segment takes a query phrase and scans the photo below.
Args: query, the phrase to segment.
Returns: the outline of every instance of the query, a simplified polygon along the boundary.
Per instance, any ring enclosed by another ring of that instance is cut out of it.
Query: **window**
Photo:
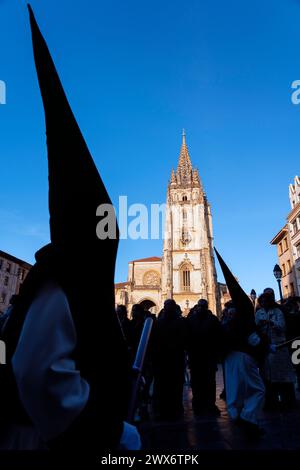
[[[183,211],[183,222],[187,222],[187,213],[185,209]]]
[[[9,277],[7,276],[5,276],[4,281],[4,286],[8,286],[9,281]]]
[[[11,263],[7,263],[6,272],[9,273],[11,272]]]
[[[185,194],[182,198],[182,202],[183,200],[184,202],[187,201],[187,197]]]
[[[282,242],[280,242],[278,247],[279,255],[280,256],[281,255],[283,251],[282,246]]]
[[[289,293],[288,290],[288,285],[287,285],[285,286],[284,287],[284,296],[288,297]]]
[[[1,303],[5,303],[6,299],[6,293],[4,292],[3,291],[0,297],[0,301]]]
[[[286,276],[286,267],[284,263],[282,265],[282,269],[283,277]]]
[[[20,280],[21,281],[25,280],[24,279],[25,272],[24,269],[18,268],[18,272],[17,273],[18,277]]]
[[[183,280],[182,278],[183,284],[183,290],[185,291],[189,291],[190,289],[190,271],[188,269],[184,269],[182,272],[182,274]]]
[[[295,295],[294,286],[294,284],[292,283],[290,283],[290,295],[293,296]]]
[[[284,251],[288,250],[288,246],[287,239],[286,237],[283,242],[284,242]]]
[[[297,259],[300,258],[300,245],[299,243],[296,247],[296,253]]]
[[[291,268],[291,263],[289,259],[287,262],[287,272],[290,273],[292,269]]]
[[[297,233],[298,228],[297,227],[297,220],[296,220],[292,222],[293,231],[293,235]]]

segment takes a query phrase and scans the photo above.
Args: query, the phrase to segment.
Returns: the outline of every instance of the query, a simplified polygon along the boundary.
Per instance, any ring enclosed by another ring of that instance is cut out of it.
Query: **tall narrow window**
[[[189,291],[190,289],[190,271],[186,269],[185,268],[182,272],[183,282],[183,290],[185,291]]]
[[[187,221],[187,213],[185,209],[183,209],[183,222],[186,223]]]
[[[284,263],[282,265],[282,269],[283,277],[286,276],[286,267]]]
[[[287,297],[288,297],[289,294],[288,285],[285,285],[284,290],[286,298]]]
[[[296,234],[298,230],[297,225],[297,220],[295,220],[292,224],[293,230],[293,234]]]
[[[24,269],[18,268],[17,274],[20,280],[22,281],[24,278],[25,273]]]

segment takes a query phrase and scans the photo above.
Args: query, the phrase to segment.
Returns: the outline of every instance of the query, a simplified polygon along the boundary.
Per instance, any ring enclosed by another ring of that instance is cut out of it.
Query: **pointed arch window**
[[[182,201],[185,202],[187,201],[187,197],[185,194],[182,198]]]
[[[184,291],[190,291],[191,284],[190,283],[190,271],[186,266],[182,271],[182,286]]]
[[[183,291],[187,292],[191,291],[191,273],[193,272],[194,268],[193,264],[190,261],[188,257],[187,253],[185,253],[184,258],[182,262],[179,266],[180,284],[180,289],[183,293]]]

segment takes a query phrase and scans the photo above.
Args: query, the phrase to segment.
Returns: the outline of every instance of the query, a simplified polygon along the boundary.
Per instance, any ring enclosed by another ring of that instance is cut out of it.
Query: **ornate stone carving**
[[[149,271],[145,273],[143,280],[143,284],[145,285],[158,286],[160,285],[160,277],[158,272],[153,270],[154,271]]]
[[[187,245],[191,242],[192,238],[188,231],[186,230],[182,230],[181,242],[183,245]]]

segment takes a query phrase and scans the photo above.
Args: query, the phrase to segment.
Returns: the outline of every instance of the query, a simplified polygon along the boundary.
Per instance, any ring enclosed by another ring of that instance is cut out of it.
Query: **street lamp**
[[[253,304],[255,308],[255,303],[257,295],[256,296],[256,292],[253,288],[250,293],[250,297],[253,303]]]
[[[274,267],[273,272],[276,279],[278,283],[279,291],[280,295],[280,299],[281,303],[283,302],[282,289],[281,287],[282,271],[279,265],[277,263]]]

